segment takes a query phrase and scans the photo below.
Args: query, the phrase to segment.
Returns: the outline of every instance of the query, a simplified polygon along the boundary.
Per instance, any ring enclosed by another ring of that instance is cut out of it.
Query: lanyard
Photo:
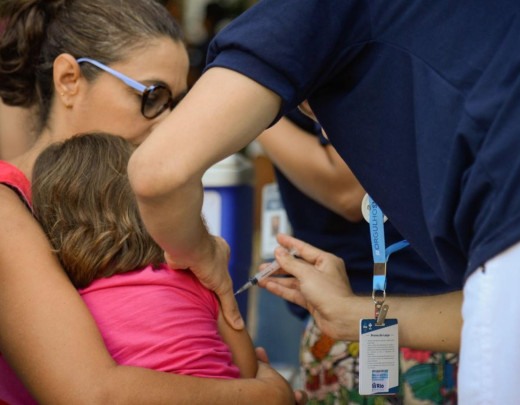
[[[384,230],[384,216],[382,211],[372,198],[368,196],[370,209],[369,218],[370,235],[374,265],[373,278],[373,285],[372,298],[375,304],[375,317],[377,320],[376,324],[384,323],[384,319],[388,310],[388,305],[383,305],[386,298],[386,266],[390,255],[395,252],[408,246],[410,244],[405,240],[395,243],[386,248]]]

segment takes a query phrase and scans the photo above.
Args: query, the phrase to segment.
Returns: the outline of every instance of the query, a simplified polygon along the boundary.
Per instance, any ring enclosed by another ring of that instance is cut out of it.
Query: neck
[[[22,171],[28,179],[31,179],[32,171],[35,161],[38,156],[46,147],[52,143],[52,136],[48,131],[44,131],[38,138],[30,149],[26,152],[8,162],[12,164]]]

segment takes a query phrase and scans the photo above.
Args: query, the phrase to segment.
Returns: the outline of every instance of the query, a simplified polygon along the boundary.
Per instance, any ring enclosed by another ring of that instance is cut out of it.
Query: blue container
[[[202,211],[210,233],[225,238],[231,249],[229,269],[235,290],[248,281],[252,262],[254,203],[253,194],[254,170],[252,162],[241,154],[234,154],[211,167],[203,176],[202,181],[204,188],[204,202]],[[244,319],[247,320],[248,296],[247,291],[236,296],[240,311]]]

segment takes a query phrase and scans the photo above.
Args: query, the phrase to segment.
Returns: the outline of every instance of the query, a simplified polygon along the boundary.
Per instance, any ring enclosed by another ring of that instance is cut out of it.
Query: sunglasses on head
[[[174,99],[170,90],[162,84],[158,84],[147,86],[93,59],[83,57],[76,60],[79,63],[88,63],[110,74],[124,82],[125,84],[139,92],[141,95],[141,112],[144,117],[148,119],[152,119],[158,116],[167,109],[173,110],[173,109],[185,94],[182,94]]]

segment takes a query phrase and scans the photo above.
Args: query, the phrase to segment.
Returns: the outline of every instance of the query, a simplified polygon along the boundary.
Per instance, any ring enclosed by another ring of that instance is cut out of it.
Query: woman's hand
[[[244,328],[244,322],[241,316],[233,291],[233,286],[228,267],[230,254],[230,249],[228,244],[223,238],[209,234],[209,241],[205,250],[206,253],[199,256],[201,259],[198,264],[186,266],[186,263],[182,263],[176,262],[174,258],[165,252],[165,257],[168,264],[171,268],[184,268],[189,267],[190,269],[205,287],[215,292],[218,296],[220,301],[222,312],[228,324],[235,329],[240,330]]]
[[[335,339],[357,339],[359,317],[348,316],[349,305],[360,298],[354,296],[347,277],[343,260],[290,236],[280,234],[277,241],[285,248],[278,248],[275,253],[276,259],[284,271],[295,277],[291,278],[280,278],[272,277],[262,281],[261,285],[274,294],[306,308],[316,321],[320,329],[325,333]],[[291,256],[287,251],[293,247],[297,252],[297,257]]]
[[[280,390],[282,392],[289,387],[290,391],[288,398],[294,398],[294,403],[297,405],[305,405],[307,402],[307,394],[301,390],[292,391],[287,381],[282,377],[283,382],[280,379],[281,375],[277,373],[268,365],[269,361],[267,354],[264,348],[258,346],[255,350],[258,361],[258,369],[256,378],[267,382],[275,388]]]

